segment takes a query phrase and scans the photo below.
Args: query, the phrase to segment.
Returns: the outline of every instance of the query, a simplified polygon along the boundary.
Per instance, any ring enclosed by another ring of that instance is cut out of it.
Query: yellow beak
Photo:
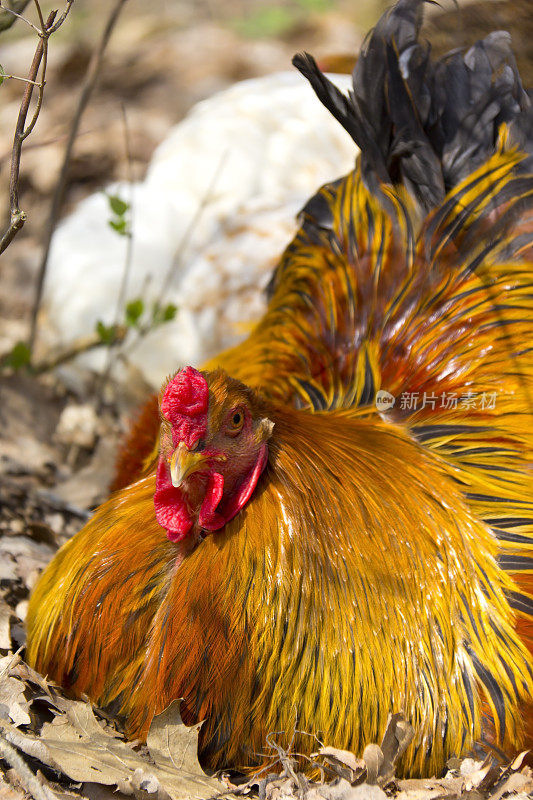
[[[184,442],[180,442],[170,458],[170,472],[172,485],[176,488],[179,488],[185,479],[190,475],[202,469],[210,459],[200,452],[191,452],[187,447]]]

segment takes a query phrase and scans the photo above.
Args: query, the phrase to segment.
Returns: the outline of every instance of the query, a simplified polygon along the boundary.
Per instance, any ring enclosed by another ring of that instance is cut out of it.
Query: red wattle
[[[200,513],[199,524],[206,530],[213,531],[221,528],[234,517],[249,500],[266,465],[268,453],[267,445],[263,444],[260,449],[255,463],[243,481],[237,492],[226,500],[220,498],[215,502],[216,495],[214,490],[209,503],[210,518],[205,517],[202,523],[202,512]],[[210,476],[222,479],[223,487],[223,478],[215,473]],[[201,509],[204,509],[205,499]],[[215,507],[220,503],[219,509]],[[209,493],[210,483],[207,489]]]
[[[232,500],[227,512],[232,515],[226,518],[230,519],[248,502],[267,463],[268,452],[267,445],[263,444],[259,451],[257,460],[247,480],[241,486],[238,492]]]
[[[157,469],[156,488],[154,495],[154,504],[157,522],[167,531],[167,535],[170,540],[176,542],[185,538],[192,527],[194,520],[190,515],[186,502],[180,490],[172,486],[167,465],[164,460],[160,459]]]
[[[267,445],[263,444],[260,449],[256,461],[236,492],[228,498],[224,499],[224,476],[217,472],[209,472],[205,494],[198,516],[198,527],[210,533],[221,528],[234,517],[249,500],[266,465],[268,452]],[[177,542],[185,538],[193,526],[194,520],[190,513],[182,489],[172,486],[168,466],[162,457],[158,463],[154,501],[156,519],[161,526],[166,529],[168,538],[172,541]]]
[[[199,514],[199,524],[201,528],[211,531],[216,530],[223,526],[227,520],[214,510],[221,501],[223,495],[224,479],[221,474],[214,472],[209,474],[207,489]]]

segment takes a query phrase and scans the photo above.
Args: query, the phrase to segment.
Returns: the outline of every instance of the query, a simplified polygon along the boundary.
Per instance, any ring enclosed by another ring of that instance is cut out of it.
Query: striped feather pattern
[[[483,691],[493,715],[496,744],[512,750],[523,738],[520,708],[533,690],[529,656],[513,632],[513,614],[504,594],[515,587],[496,564],[497,545],[487,528],[470,512],[448,468],[398,427],[351,409],[322,413],[283,409],[264,402],[276,431],[267,474],[243,512],[216,535],[209,536],[185,558],[157,525],[147,500],[153,492],[153,476],[115,494],[50,566],[33,596],[29,619],[29,660],[77,694],[85,692],[125,720],[130,737],[145,736],[151,717],[175,698],[184,697],[183,714],[188,723],[205,719],[199,749],[204,762],[215,769],[230,764],[247,769],[260,767],[267,734],[279,730],[281,743],[287,747],[295,727],[358,753],[383,734],[389,712],[403,710],[418,732],[401,768],[411,774],[432,774],[451,755],[468,750],[487,732],[482,724]],[[296,749],[307,755],[317,747],[313,736],[297,736]],[[347,475],[357,483],[356,491],[346,491]]]
[[[247,343],[253,359],[238,363],[238,350],[224,354],[216,361],[271,396],[319,410],[358,406],[372,414],[376,392],[382,388],[396,397],[396,404],[382,417],[404,427],[440,461],[447,463],[472,513],[492,529],[498,540],[499,562],[517,583],[505,589],[522,639],[533,653],[533,349],[533,246],[527,233],[533,193],[533,179],[516,172],[524,157],[511,145],[504,125],[495,155],[460,183],[426,219],[420,221],[405,194],[386,187],[387,205],[378,204],[365,186],[358,170],[336,185],[325,187],[303,212],[303,227],[287,250],[276,275],[269,312]],[[495,720],[503,714],[500,692],[480,662],[478,673]],[[262,368],[251,375],[248,365],[260,363]],[[312,207],[319,208],[319,221],[311,216]]]
[[[297,727],[296,750],[306,755],[317,748],[312,736],[358,753],[382,735],[389,713],[403,710],[417,731],[400,769],[413,775],[439,772],[449,756],[466,753],[480,741],[511,751],[533,744],[533,424],[533,178],[530,174],[530,102],[521,87],[505,37],[496,36],[433,65],[427,50],[416,42],[422,2],[401,0],[379,24],[356,65],[353,94],[343,99],[306,55],[296,61],[327,106],[365,149],[354,172],[322,188],[302,210],[300,230],[285,252],[271,282],[269,310],[247,341],[210,362],[240,381],[257,417],[274,421],[268,465],[243,512],[189,552],[167,541],[153,511],[154,472],[115,494],[53,562],[38,585],[30,604],[28,658],[35,667],[120,714],[131,737],[145,735],[153,715],[182,695],[186,721],[206,720],[201,732],[201,754],[207,766],[255,768],[264,763],[265,736],[277,730],[286,747]],[[221,416],[224,378],[210,373],[212,425]],[[377,392],[389,392],[395,404],[376,408]],[[448,100],[461,87],[456,109]]]

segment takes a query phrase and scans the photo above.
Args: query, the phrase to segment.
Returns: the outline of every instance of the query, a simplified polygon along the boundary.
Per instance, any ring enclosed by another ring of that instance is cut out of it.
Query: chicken
[[[389,713],[403,711],[416,733],[403,757],[399,772],[425,776],[441,770],[449,756],[466,754],[480,744],[512,752],[532,743],[533,641],[533,437],[531,425],[533,362],[532,228],[531,105],[518,76],[507,37],[501,32],[435,63],[418,39],[423,7],[421,0],[401,0],[377,25],[355,66],[353,92],[346,98],[322,75],[309,55],[296,56],[295,63],[362,150],[354,172],[324,187],[303,208],[300,227],[272,277],[268,310],[248,339],[204,366],[179,369],[163,386],[157,402],[158,442],[133,484],[114,493],[79,533],[63,547],[39,581],[29,604],[27,654],[30,664],[78,695],[84,692],[123,721],[128,737],[145,737],[152,717],[180,696],[186,723],[203,720],[198,749],[205,766],[256,769],[263,763],[266,737],[276,731],[279,743],[309,757],[317,740],[358,753],[383,735]],[[145,423],[154,418],[154,403],[145,409]]]
[[[143,182],[115,184],[83,201],[54,233],[46,279],[42,323],[43,340],[50,347],[64,346],[92,331],[98,319],[113,324],[127,257],[127,241],[110,228],[107,194],[116,194],[131,204],[132,251],[127,284],[127,300],[142,296],[149,310],[155,301],[175,304],[179,310],[174,320],[152,330],[133,347],[128,346],[128,360],[155,389],[170,372],[187,363],[198,365],[217,352],[240,341],[265,311],[264,289],[281,250],[296,231],[295,216],[309,196],[323,182],[352,168],[355,158],[353,142],[320,105],[298,75],[284,72],[241,82],[196,105],[156,149]],[[107,362],[105,348],[87,353],[62,369],[66,378],[77,378],[80,367],[100,370]],[[338,85],[347,89],[349,75],[333,76]],[[117,377],[128,379],[128,371],[117,371]]]

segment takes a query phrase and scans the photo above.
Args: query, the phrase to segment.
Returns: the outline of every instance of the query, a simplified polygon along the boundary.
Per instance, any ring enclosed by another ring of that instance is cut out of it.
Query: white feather
[[[265,309],[263,291],[277,260],[296,229],[295,214],[320,185],[351,170],[357,152],[354,143],[318,101],[306,81],[297,73],[283,73],[241,82],[197,105],[156,150],[144,181],[131,186],[114,184],[106,190],[132,202],[133,251],[126,298],[143,297],[147,308],[157,299],[178,305],[177,317],[149,334],[127,355],[155,388],[166,375],[186,363],[198,365],[221,349],[237,342]],[[108,200],[103,192],[90,196],[59,226],[53,238],[45,288],[43,320],[48,344],[63,346],[93,330],[98,319],[112,324],[124,271],[127,241],[110,228]],[[81,356],[82,366],[101,369],[106,357],[102,349]],[[349,88],[349,76],[332,76],[341,89]]]

